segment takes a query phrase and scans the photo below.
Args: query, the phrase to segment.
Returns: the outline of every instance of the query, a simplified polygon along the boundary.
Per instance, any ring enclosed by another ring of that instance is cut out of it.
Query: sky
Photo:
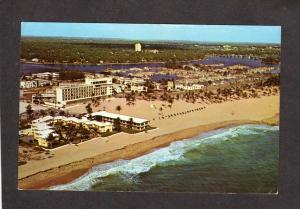
[[[143,41],[151,40],[158,41],[191,41],[200,42],[245,43],[270,43],[281,44],[281,26],[256,26],[234,25],[196,25],[162,24],[128,24],[106,23],[65,23],[43,22],[21,22],[21,36],[58,37],[96,38],[113,39],[123,39]]]

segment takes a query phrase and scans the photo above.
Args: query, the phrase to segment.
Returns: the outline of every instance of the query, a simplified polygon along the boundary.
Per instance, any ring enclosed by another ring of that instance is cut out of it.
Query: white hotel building
[[[60,86],[56,88],[56,103],[59,104],[64,105],[70,102],[71,102],[88,99],[95,97],[109,96],[113,94],[113,88],[112,79],[111,77],[95,78],[88,78],[88,76],[85,80],[85,83],[79,84],[68,84],[60,85]]]
[[[101,112],[95,112],[91,114],[94,118],[94,119],[99,120],[102,122],[106,122],[114,124],[115,120],[120,119],[120,125],[123,127],[129,127],[130,123],[132,125],[132,129],[141,131],[147,129],[149,126],[150,121],[146,119],[138,118],[125,115],[122,115],[108,112],[104,111],[99,111]]]

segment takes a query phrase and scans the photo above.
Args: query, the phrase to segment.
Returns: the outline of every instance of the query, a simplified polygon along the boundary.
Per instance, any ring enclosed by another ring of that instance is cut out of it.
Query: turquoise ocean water
[[[121,160],[93,167],[89,172],[69,184],[59,185],[50,189],[58,190],[119,191],[139,191],[162,192],[205,192],[228,193],[277,193],[277,188],[279,153],[279,126],[255,125],[241,125],[243,126],[232,127],[216,130],[188,139],[171,143],[168,147],[157,149],[150,153],[131,160]]]

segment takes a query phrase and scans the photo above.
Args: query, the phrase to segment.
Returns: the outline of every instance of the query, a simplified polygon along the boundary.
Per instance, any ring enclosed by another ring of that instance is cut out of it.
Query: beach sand
[[[175,101],[172,108],[166,107],[162,112],[165,116],[176,113],[205,106],[206,108],[200,111],[196,111],[169,118],[159,119],[159,109],[164,102],[158,101],[151,101],[137,100],[135,106],[127,106],[125,99],[113,99],[103,102],[97,107],[93,107],[93,111],[102,110],[104,105],[107,111],[116,112],[115,107],[120,104],[122,108],[120,113],[148,119],[151,120],[151,125],[159,128],[150,131],[136,134],[119,133],[109,137],[97,138],[82,143],[77,146],[73,145],[68,145],[50,151],[55,157],[39,160],[33,160],[24,165],[19,166],[18,179],[18,189],[40,189],[55,185],[69,182],[85,173],[93,166],[99,164],[113,161],[117,159],[128,159],[145,154],[156,148],[166,146],[173,141],[192,137],[205,132],[224,127],[253,123],[265,123],[273,125],[278,124],[279,118],[279,95],[265,97],[248,99],[244,99],[216,104],[211,104],[187,103],[183,101]],[[85,104],[68,107],[66,111],[73,113],[81,113],[85,112]]]

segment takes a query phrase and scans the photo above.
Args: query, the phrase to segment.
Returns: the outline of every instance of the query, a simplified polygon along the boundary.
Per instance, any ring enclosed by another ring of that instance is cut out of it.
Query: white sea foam
[[[184,158],[184,153],[202,144],[210,144],[219,143],[226,140],[229,140],[234,137],[259,134],[268,131],[274,131],[279,130],[279,126],[253,125],[244,125],[242,126],[220,129],[202,134],[194,138],[173,142],[167,147],[158,149],[150,153],[131,160],[118,160],[113,162],[96,166],[92,168],[84,175],[70,183],[49,188],[52,190],[74,190],[78,191],[87,190],[94,184],[101,182],[101,178],[115,174],[121,174],[125,179],[132,180],[134,176],[136,176],[141,173],[145,173],[155,166],[172,161],[176,161]]]

